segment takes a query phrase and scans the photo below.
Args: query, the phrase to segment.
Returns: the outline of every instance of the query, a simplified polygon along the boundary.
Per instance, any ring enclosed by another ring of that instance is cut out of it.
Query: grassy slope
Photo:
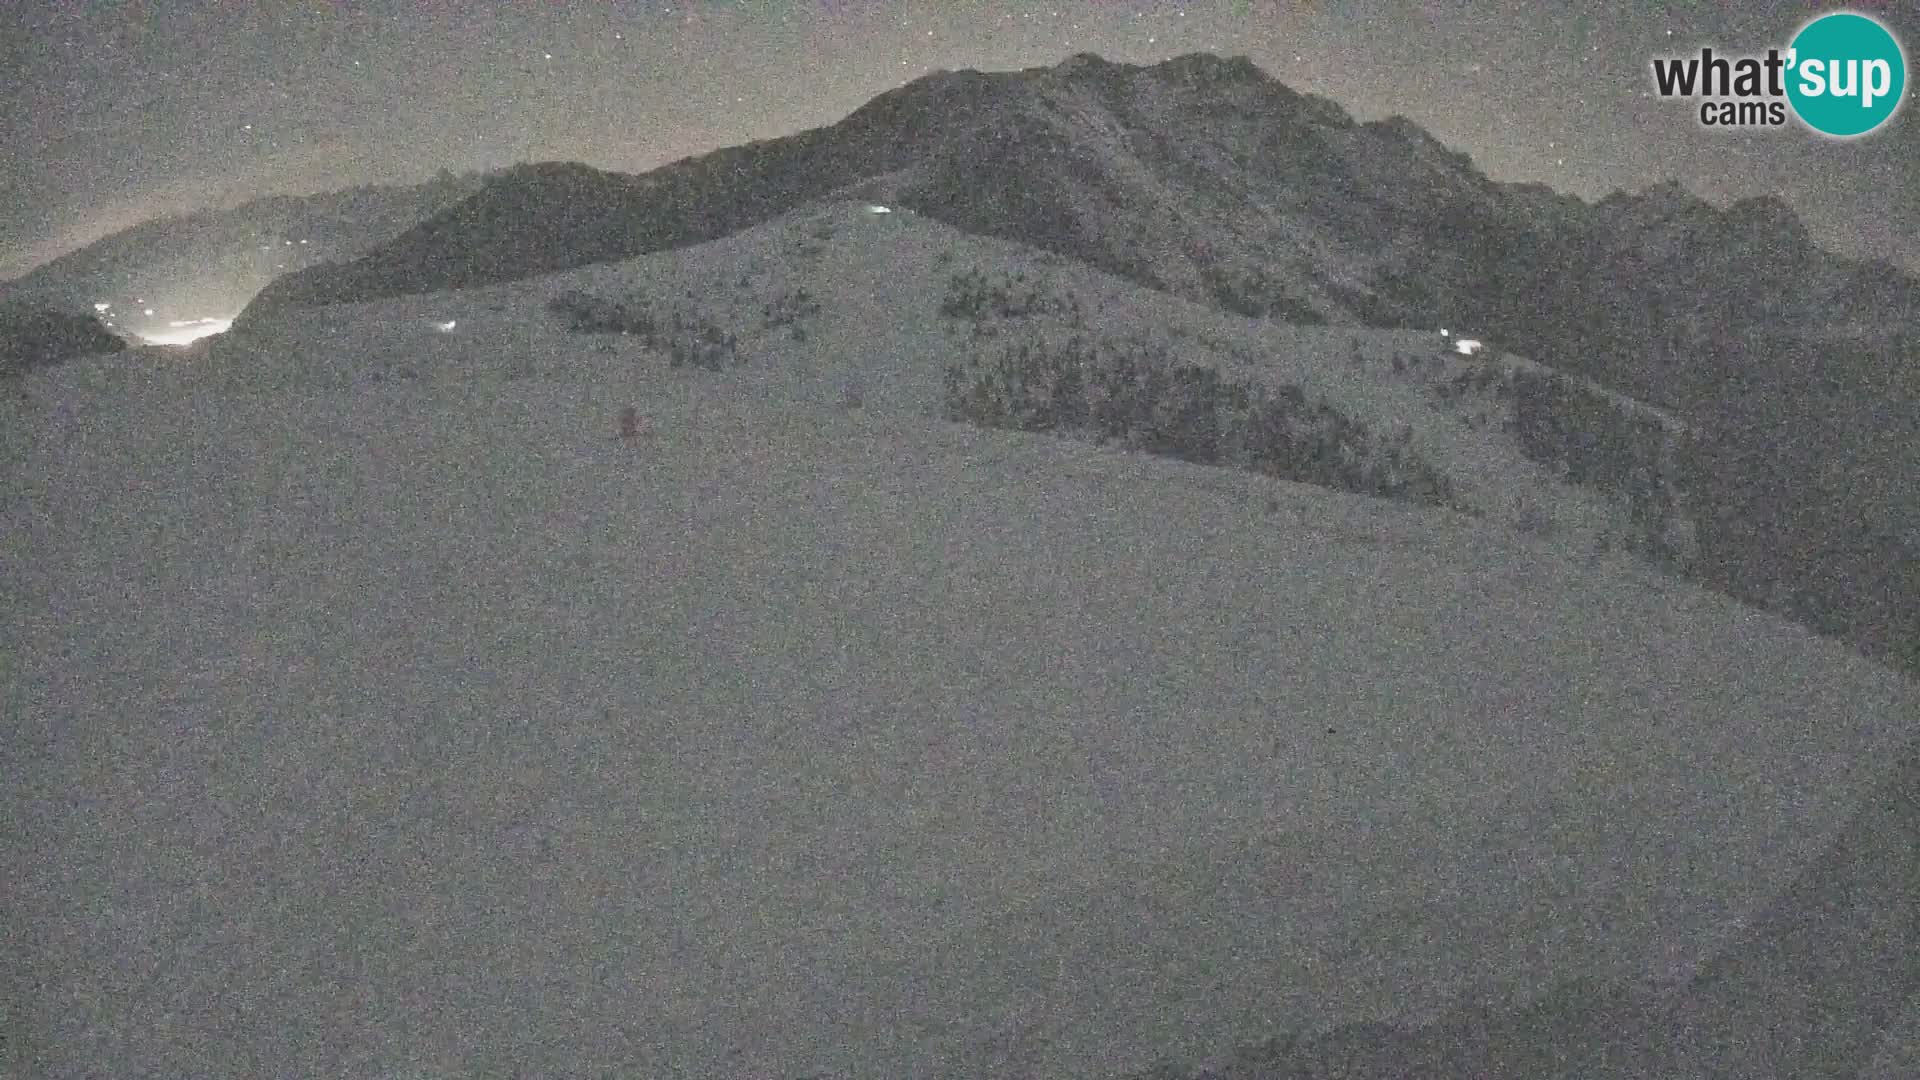
[[[33,376],[9,477],[8,578],[24,600],[6,692],[23,915],[33,993],[22,1044],[53,1072],[258,1074],[291,1063],[361,1076],[402,1066],[671,1074],[1057,1075],[1125,1069],[1284,1031],[1530,993],[1569,972],[1640,979],[1682,974],[1810,860],[1913,729],[1915,688],[1783,622],[1619,563],[1598,566],[1502,528],[1179,463],[926,421],[946,340],[930,315],[924,250],[829,247],[812,270],[780,253],[806,236],[790,231],[565,277],[567,283],[731,281],[758,259],[767,289],[791,274],[853,313],[735,373],[674,371],[557,331],[540,310],[554,282],[318,312],[209,351],[196,368],[89,361]],[[612,439],[613,413],[633,402],[648,432],[635,448]],[[872,390],[864,412],[833,408],[852,363]],[[422,378],[369,382],[366,371],[405,367]]]

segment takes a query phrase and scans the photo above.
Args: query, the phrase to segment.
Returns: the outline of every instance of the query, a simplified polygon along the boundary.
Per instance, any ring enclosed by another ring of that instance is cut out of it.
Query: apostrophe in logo
[[[1874,18],[1850,12],[1834,12],[1805,23],[1786,49],[1768,48],[1764,53],[1741,56],[1703,47],[1697,56],[1657,57],[1652,64],[1655,89],[1662,98],[1697,98],[1699,123],[1708,128],[1782,127],[1793,114],[1814,131],[1834,138],[1851,138],[1879,129],[1897,111],[1906,91],[1905,51],[1891,32]]]
[[[1906,66],[1903,48],[1888,29],[1870,17],[1849,12],[1824,15],[1803,26],[1788,49],[1787,96],[1796,114],[1813,129],[1829,136],[1847,138],[1872,132],[1893,116],[1905,94]]]

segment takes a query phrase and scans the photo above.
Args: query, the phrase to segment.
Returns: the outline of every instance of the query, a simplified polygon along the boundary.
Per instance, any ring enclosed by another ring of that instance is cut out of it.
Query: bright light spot
[[[155,315],[155,310],[151,308],[144,308],[144,314],[150,317]]]
[[[1461,354],[1470,356],[1482,351],[1484,347],[1483,342],[1469,338],[1460,338],[1455,341],[1454,345],[1455,351]]]
[[[105,313],[112,305],[107,302],[96,302],[93,306],[96,312]]]
[[[232,323],[231,318],[203,318],[192,320],[174,320],[170,322],[170,329],[163,332],[139,335],[149,344],[175,346],[188,344],[203,338],[228,331]]]
[[[306,239],[302,239],[298,242],[302,245],[306,245],[309,244],[309,240]]]
[[[866,213],[876,215],[889,214],[893,212],[889,207],[876,204],[870,204],[866,206]]]
[[[1439,332],[1442,337],[1445,338],[1449,336],[1449,330],[1443,327]]]
[[[448,320],[443,322],[435,322],[433,325],[436,330],[443,333],[448,333],[453,331],[457,324],[457,320]]]

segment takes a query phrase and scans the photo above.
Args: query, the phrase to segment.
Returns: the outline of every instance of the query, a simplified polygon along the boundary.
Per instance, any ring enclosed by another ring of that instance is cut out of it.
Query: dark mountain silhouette
[[[94,316],[17,302],[0,303],[0,377],[15,377],[34,368],[52,365],[81,356],[122,351],[128,346],[123,339],[111,333]]]
[[[713,240],[772,218],[804,203],[910,164],[934,147],[991,122],[991,105],[1012,87],[1003,77],[966,72],[933,75],[881,96],[832,127],[726,149],[671,164],[639,177],[613,173],[570,162],[521,165],[491,178],[478,192],[352,263],[316,266],[276,281],[250,305],[250,313],[278,306],[348,302],[499,282]]]

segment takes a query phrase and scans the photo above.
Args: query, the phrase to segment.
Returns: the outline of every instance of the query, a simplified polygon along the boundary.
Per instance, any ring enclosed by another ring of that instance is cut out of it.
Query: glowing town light
[[[1468,338],[1459,338],[1454,343],[1454,350],[1463,355],[1471,356],[1483,350],[1484,344],[1479,340]]]
[[[155,310],[152,308],[144,308],[144,314],[150,317],[155,315]]]
[[[874,204],[870,204],[865,207],[867,213],[874,215],[880,215],[893,213],[890,207]]]
[[[169,330],[155,333],[144,333],[139,335],[147,344],[173,346],[186,345],[203,338],[228,331],[233,321],[228,318],[208,318],[190,320],[171,320]]]
[[[104,313],[110,309],[111,305],[109,302],[95,302],[93,305],[95,311],[99,313]]]
[[[435,322],[433,325],[436,330],[443,333],[449,333],[453,331],[457,324],[457,320],[448,320],[443,322]]]

